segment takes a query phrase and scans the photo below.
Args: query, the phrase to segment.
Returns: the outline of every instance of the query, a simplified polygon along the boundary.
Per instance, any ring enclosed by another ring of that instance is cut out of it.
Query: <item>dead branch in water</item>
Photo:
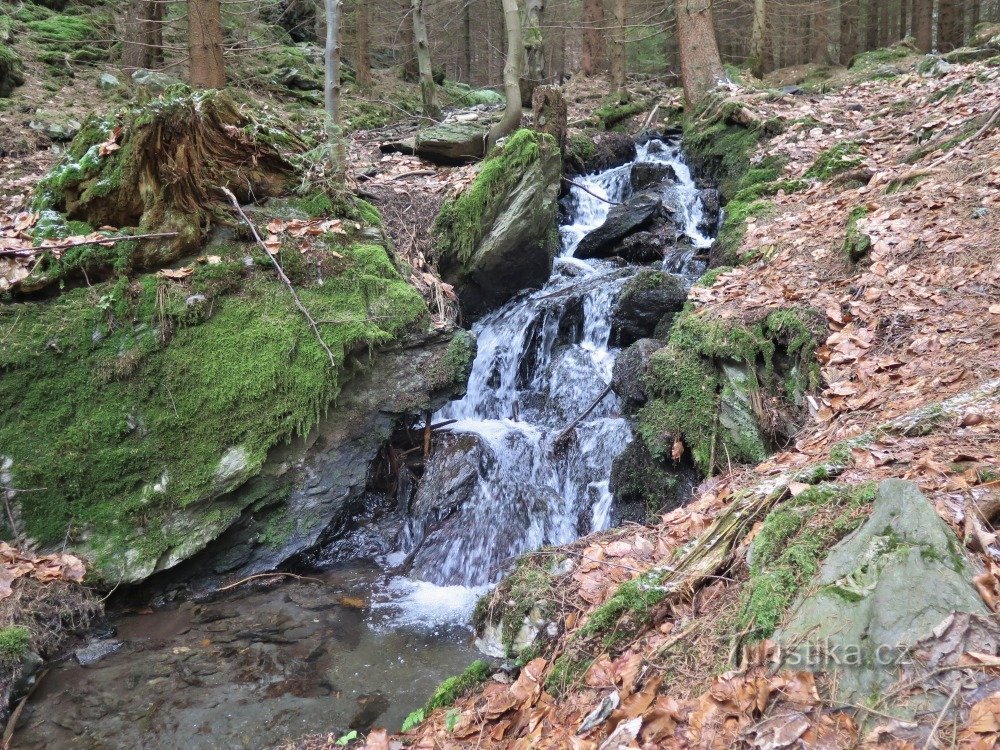
[[[620,202],[613,201],[598,195],[590,190],[586,187],[564,176],[561,178],[571,185],[579,189],[597,199],[614,206],[623,204]]]

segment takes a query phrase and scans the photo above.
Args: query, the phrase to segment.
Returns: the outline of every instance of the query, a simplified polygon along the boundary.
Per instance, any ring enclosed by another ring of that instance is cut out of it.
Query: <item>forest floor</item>
[[[824,388],[809,400],[811,420],[787,447],[756,467],[736,467],[701,484],[692,502],[650,527],[629,526],[598,534],[556,551],[576,563],[553,583],[560,635],[512,681],[491,680],[447,709],[439,709],[405,739],[415,748],[753,748],[881,746],[931,748],[935,732],[963,747],[993,747],[1000,739],[1000,698],[964,694],[955,702],[961,720],[933,716],[911,724],[871,707],[866,723],[830,705],[823,680],[810,673],[774,673],[772,645],[765,641],[739,658],[741,638],[732,615],[748,573],[741,554],[757,529],[750,531],[728,569],[701,581],[690,595],[666,601],[641,626],[609,647],[588,641],[586,623],[623,585],[666,561],[704,532],[742,489],[785,481],[788,497],[803,491],[789,476],[796,470],[830,461],[844,464],[838,482],[853,484],[892,477],[914,480],[966,546],[981,570],[974,584],[994,610],[1000,603],[1000,566],[992,515],[1000,490],[1000,226],[1000,127],[996,127],[1000,69],[975,63],[955,66],[941,76],[922,76],[913,65],[894,77],[859,82],[825,94],[775,96],[775,92],[743,87],[731,95],[764,118],[780,117],[791,127],[761,145],[755,157],[784,156],[784,179],[809,179],[808,188],[775,195],[767,212],[749,219],[740,254],[747,261],[691,295],[699,308],[725,318],[758,321],[770,310],[806,304],[825,312],[829,335],[818,351]],[[844,254],[845,237],[858,230],[872,243],[865,259],[853,264]],[[398,184],[424,166],[397,161],[383,183]],[[920,429],[877,429],[909,413],[919,413]],[[592,648],[581,669],[567,673],[565,654],[580,654],[581,644]],[[367,739],[370,749],[397,746],[399,741],[377,730]],[[836,166],[817,180],[807,173],[819,158]],[[585,732],[577,729],[604,701],[603,719]],[[450,182],[434,172],[425,189],[438,194]],[[952,411],[932,406],[963,394],[973,394]],[[611,690],[621,699],[617,706],[606,705]],[[997,662],[980,666],[996,678]],[[451,179],[467,181],[465,170]]]

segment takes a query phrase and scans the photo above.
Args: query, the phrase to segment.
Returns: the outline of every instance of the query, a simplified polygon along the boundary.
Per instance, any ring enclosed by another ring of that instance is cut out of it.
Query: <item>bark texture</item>
[[[130,0],[126,12],[122,56],[122,68],[129,73],[137,69],[159,67],[162,63],[162,51],[163,41],[162,36],[163,4],[154,0]]]
[[[938,23],[938,51],[942,53],[949,52],[961,46],[963,41],[963,7],[962,0],[939,0]]]
[[[520,84],[521,62],[523,55],[523,46],[520,15],[517,0],[502,0],[506,33],[506,57],[504,69],[504,84],[506,99],[506,105],[502,118],[490,129],[487,139],[487,150],[491,149],[499,139],[512,132],[520,126],[522,115]]]
[[[412,0],[411,7],[413,30],[413,36],[417,60],[419,79],[424,115],[435,119],[440,116],[440,109],[437,100],[430,55],[430,50],[424,11],[424,0]]]
[[[223,45],[220,0],[188,0],[189,40],[189,74],[191,87],[209,89],[220,89],[226,86],[226,75],[223,54]]]
[[[689,105],[693,106],[706,94],[717,87],[728,82],[720,57],[715,37],[713,20],[711,10],[711,0],[675,0],[678,40],[680,51],[681,75],[685,98]]]
[[[359,88],[369,88],[372,81],[370,44],[370,3],[366,0],[357,0],[355,12],[356,36],[356,78]]]
[[[545,73],[545,54],[542,30],[542,21],[545,8],[545,0],[526,0],[524,7],[524,14],[522,32],[524,47],[524,70],[520,80],[521,100],[522,106],[531,106],[533,91],[544,81]]]
[[[604,10],[601,0],[583,0],[584,39],[581,64],[582,70],[585,76],[592,76],[601,72],[605,66],[605,50],[603,25],[605,20]]]
[[[340,44],[339,37],[342,0],[324,0],[326,19],[326,37],[324,53],[325,72],[324,93],[325,125],[328,143],[331,173],[336,182],[342,181],[345,167],[345,153],[340,122]]]
[[[532,107],[533,125],[535,130],[552,135],[558,144],[561,152],[565,151],[567,135],[567,105],[558,87],[551,86],[538,86],[533,93]]]
[[[858,40],[859,0],[843,0],[841,4],[840,17],[840,32],[839,61],[841,65],[847,66],[858,50]]]
[[[626,69],[626,44],[625,40],[626,6],[625,0],[614,0],[614,31],[611,60],[611,74],[612,86],[616,92],[621,92],[625,89]]]
[[[932,52],[933,0],[914,0],[913,22],[914,28],[914,32],[918,49],[926,54]]]
[[[758,78],[762,78],[766,74],[773,70],[773,55],[771,35],[768,28],[768,13],[769,5],[768,0],[754,0],[754,9],[751,29],[750,50],[751,73]]]
[[[829,33],[829,0],[816,0],[813,17],[813,45],[811,55],[812,62],[819,64],[824,64],[828,62]]]

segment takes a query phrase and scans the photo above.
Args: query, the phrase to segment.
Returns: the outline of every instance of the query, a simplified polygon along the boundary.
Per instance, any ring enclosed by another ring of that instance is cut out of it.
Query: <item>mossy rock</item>
[[[1000,23],[994,22],[984,22],[977,25],[968,39],[968,45],[971,47],[989,47],[996,51],[1000,51]]]
[[[296,152],[303,147],[302,141],[275,122],[255,119],[225,92],[189,90],[180,86],[141,106],[123,110],[109,118],[91,117],[74,139],[65,157],[36,187],[34,210],[55,209],[92,226],[135,227],[140,234],[166,234],[170,236],[115,248],[128,255],[113,264],[119,272],[160,266],[200,247],[211,226],[230,220],[231,210],[220,188],[228,188],[244,203],[282,194],[296,185]],[[31,276],[21,284],[24,291],[38,290],[63,278],[68,269],[59,259],[47,254]],[[82,271],[104,273],[108,268],[95,265]]]
[[[82,14],[67,13],[52,14],[26,21],[27,39],[36,49],[35,57],[39,61],[48,65],[53,71],[61,73],[72,73],[75,66],[109,61],[112,44],[109,40],[113,37],[114,24],[110,16],[97,12]]]
[[[989,47],[963,47],[951,51],[942,55],[942,57],[948,64],[965,64],[987,59],[994,57],[997,53],[996,49]]]
[[[10,96],[15,88],[24,84],[25,80],[21,56],[12,48],[0,41],[0,98],[5,98]]]

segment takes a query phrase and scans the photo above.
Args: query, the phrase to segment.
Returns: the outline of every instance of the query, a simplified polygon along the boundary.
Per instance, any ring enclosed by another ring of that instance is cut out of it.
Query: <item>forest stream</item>
[[[616,260],[581,260],[574,256],[581,239],[603,224],[612,206],[631,196],[633,162],[577,179],[563,203],[562,252],[545,287],[522,294],[474,324],[478,350],[465,396],[443,407],[432,419],[443,424],[419,488],[401,501],[389,497],[385,512],[311,553],[301,574],[261,588],[241,588],[177,602],[156,601],[113,618],[113,630],[50,667],[28,703],[17,732],[16,747],[103,747],[263,748],[309,732],[387,727],[396,731],[410,712],[420,707],[444,678],[461,672],[478,654],[469,620],[476,601],[522,552],[565,543],[615,524],[621,518],[608,482],[612,463],[633,437],[609,384],[617,351],[612,320],[616,301],[629,280],[643,268]],[[687,286],[705,269],[700,252],[712,244],[702,213],[701,195],[682,156],[679,141],[653,139],[639,145],[636,162],[670,166],[654,189],[672,210],[680,242],[662,267],[683,277]]]

